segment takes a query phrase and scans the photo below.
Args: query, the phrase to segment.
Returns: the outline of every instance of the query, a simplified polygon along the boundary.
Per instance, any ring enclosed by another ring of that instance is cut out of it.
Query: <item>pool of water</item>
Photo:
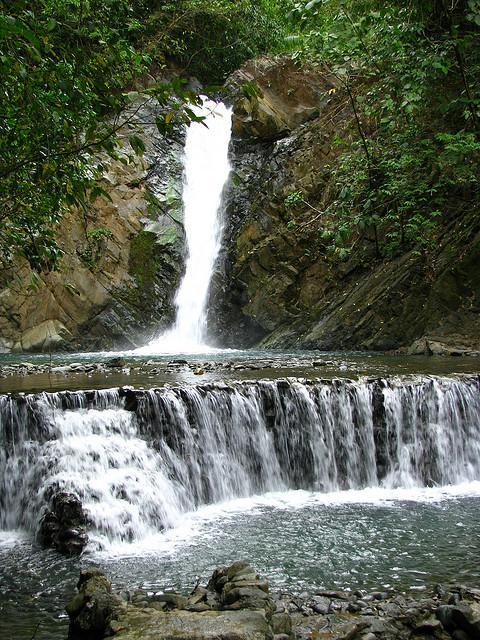
[[[0,354],[0,365],[27,362],[35,364],[51,364],[53,369],[56,365],[78,362],[106,362],[114,356],[122,357],[126,363],[124,369],[110,369],[96,373],[44,373],[25,375],[10,375],[0,379],[0,393],[96,389],[117,387],[125,385],[148,388],[158,387],[167,384],[192,384],[234,380],[268,379],[281,377],[330,378],[338,377],[357,378],[362,376],[381,377],[417,374],[446,375],[480,372],[480,359],[474,357],[402,356],[362,353],[335,353],[314,351],[288,352],[255,350],[249,351],[227,351],[201,354],[169,354],[145,357],[129,352],[112,353],[106,352],[91,353],[55,354],[50,357],[43,354]],[[212,370],[206,369],[202,375],[195,375],[195,367],[213,362]],[[146,361],[158,369],[153,374],[140,368]],[[173,360],[185,360],[189,365],[176,365],[173,370],[167,365]],[[218,365],[229,363],[231,368],[225,368]],[[242,364],[252,368],[241,369]],[[266,361],[270,366],[264,367]]]
[[[325,589],[422,590],[438,582],[454,581],[478,586],[480,582],[480,487],[478,483],[440,489],[365,490],[322,494],[297,491],[253,497],[205,507],[183,516],[176,528],[130,544],[113,544],[98,550],[94,544],[80,559],[63,558],[54,552],[41,550],[20,532],[0,532],[0,638],[55,640],[65,637],[68,622],[63,610],[66,600],[73,594],[79,568],[92,563],[104,569],[112,579],[116,588],[157,590],[174,589],[189,592],[199,577],[205,581],[216,566],[244,558],[269,578],[274,591],[309,592]]]

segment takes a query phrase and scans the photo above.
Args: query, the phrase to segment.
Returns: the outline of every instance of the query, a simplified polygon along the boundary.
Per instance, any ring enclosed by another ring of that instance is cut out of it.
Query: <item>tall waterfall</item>
[[[222,192],[230,171],[228,156],[228,150],[231,134],[231,111],[225,105],[206,100],[202,108],[195,109],[197,115],[206,117],[203,123],[192,123],[188,128],[185,147],[184,182],[183,195],[184,221],[188,253],[185,274],[176,295],[175,302],[177,310],[175,323],[172,328],[145,347],[138,350],[139,353],[177,352],[203,352],[209,349],[204,343],[206,339],[206,309],[209,287],[216,259],[220,250],[222,221],[220,216]]]
[[[480,480],[480,378],[467,375],[461,379],[432,377],[409,380],[392,379],[369,381],[258,381],[143,390],[127,388],[103,391],[46,393],[16,397],[0,395],[0,529],[23,527],[34,532],[55,491],[70,491],[80,498],[92,524],[92,534],[111,539],[135,540],[175,524],[181,514],[204,504],[273,491],[297,489],[325,492],[373,487],[385,488],[439,486]]]

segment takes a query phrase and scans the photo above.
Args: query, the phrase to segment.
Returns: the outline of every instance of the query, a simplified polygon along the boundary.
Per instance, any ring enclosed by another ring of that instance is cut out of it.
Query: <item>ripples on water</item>
[[[80,560],[64,558],[53,552],[38,549],[28,540],[14,533],[0,533],[0,637],[30,640],[38,624],[35,640],[53,640],[65,637],[67,621],[62,609],[73,592],[80,567],[91,563],[102,567],[114,581],[115,587],[139,588],[155,590],[171,588],[189,591],[198,576],[206,580],[215,566],[244,557],[269,578],[273,590],[300,592],[329,588],[342,589],[421,589],[429,585],[450,580],[478,585],[480,581],[480,482],[457,489],[398,491],[369,490],[326,495],[298,491],[232,501],[226,504],[203,507],[193,514],[186,514],[177,528],[133,544],[117,544],[103,550],[85,554]]]

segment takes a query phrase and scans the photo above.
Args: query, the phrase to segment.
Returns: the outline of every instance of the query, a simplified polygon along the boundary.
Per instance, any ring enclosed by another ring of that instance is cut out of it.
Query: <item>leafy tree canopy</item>
[[[148,72],[158,73],[170,61],[183,74],[195,74],[209,82],[219,82],[246,58],[273,47],[282,35],[279,7],[281,3],[225,0],[177,0],[169,2],[153,0],[0,0],[0,262],[6,265],[14,255],[23,255],[36,270],[55,269],[62,254],[56,242],[56,226],[66,208],[72,206],[87,207],[90,199],[107,195],[96,185],[103,168],[97,159],[99,151],[105,151],[115,158],[118,132],[127,117],[121,115],[130,101],[140,96],[132,90]],[[196,118],[188,105],[199,100],[194,93],[185,89],[180,81],[150,87],[142,94],[145,100],[155,98],[164,108],[164,116],[157,119],[158,128],[165,133],[179,121],[188,122]],[[135,154],[143,151],[142,141],[134,135],[129,141]]]
[[[334,194],[325,214],[321,233],[333,254],[341,258],[346,257],[358,238],[372,239],[377,256],[390,255],[413,244],[427,249],[433,240],[438,222],[453,208],[478,205],[480,157],[480,0],[399,0],[385,3],[378,0],[311,0],[307,2],[296,2],[292,12],[293,32],[289,39],[295,56],[319,60],[326,65],[348,97],[355,124],[355,142],[344,141],[344,152],[332,170],[335,183]]]

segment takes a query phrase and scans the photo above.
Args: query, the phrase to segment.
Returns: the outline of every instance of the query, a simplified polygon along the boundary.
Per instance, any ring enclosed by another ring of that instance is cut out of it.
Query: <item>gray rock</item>
[[[231,640],[273,640],[273,632],[263,613],[259,611],[207,611],[200,613],[181,610],[172,612],[159,612],[152,610],[130,611],[120,619],[126,630],[121,633],[121,640],[173,640]]]
[[[73,640],[100,640],[111,633],[110,623],[114,622],[116,628],[119,617],[126,612],[127,606],[120,596],[112,593],[111,584],[104,574],[99,569],[93,568],[82,571],[77,586],[79,592],[69,603],[66,608],[70,621],[68,639]]]
[[[250,587],[238,588],[236,587],[228,591],[224,591],[222,595],[222,604],[226,605],[230,605],[240,600],[244,601],[249,600],[256,603],[265,601],[269,599],[268,595],[262,590],[256,587]]]
[[[272,617],[271,622],[273,633],[276,635],[281,634],[286,635],[290,635],[292,631],[292,623],[291,619],[289,615],[285,613],[275,613]]]
[[[234,589],[253,588],[259,588],[267,594],[269,590],[269,586],[268,581],[264,580],[241,580],[242,576],[237,576],[236,578],[226,583],[223,588],[222,593],[226,596],[227,593]]]
[[[276,608],[275,609],[275,613],[283,613],[286,611],[284,603],[280,600],[279,601],[275,601]]]
[[[59,492],[51,498],[51,509],[41,518],[39,529],[39,539],[42,545],[53,548],[66,555],[79,555],[88,543],[87,526],[87,517],[80,501],[75,495],[65,492]]]
[[[347,626],[347,627],[341,636],[339,636],[339,640],[354,640],[366,627],[368,623],[362,622],[357,623],[353,623]]]
[[[420,634],[434,634],[438,630],[442,630],[442,623],[437,618],[431,617],[426,620],[422,620],[415,624],[414,629],[415,633]]]
[[[205,601],[208,594],[208,592],[206,588],[198,586],[194,591],[189,597],[188,600],[188,604],[191,605],[197,604],[202,601]]]
[[[185,606],[185,610],[192,612],[196,612],[200,613],[206,611],[212,610],[212,607],[206,602],[200,602],[198,603]]]
[[[216,593],[212,592],[209,592],[205,598],[205,602],[210,608],[215,609],[220,609],[220,601],[219,597]]]
[[[226,571],[227,579],[231,580],[235,577],[241,575],[250,575],[255,573],[248,563],[244,561],[237,561],[228,567]]]
[[[388,602],[381,605],[381,609],[383,610],[385,614],[389,615],[391,617],[395,617],[400,616],[403,612],[401,607],[397,604],[393,602]]]
[[[449,631],[461,630],[468,634],[472,640],[480,640],[480,603],[474,602],[468,604],[448,605],[442,605],[436,609],[436,615],[444,627]]]
[[[167,593],[163,594],[155,595],[154,600],[157,602],[165,603],[166,607],[170,609],[182,609],[186,607],[188,603],[188,598],[179,594],[173,593]]]

